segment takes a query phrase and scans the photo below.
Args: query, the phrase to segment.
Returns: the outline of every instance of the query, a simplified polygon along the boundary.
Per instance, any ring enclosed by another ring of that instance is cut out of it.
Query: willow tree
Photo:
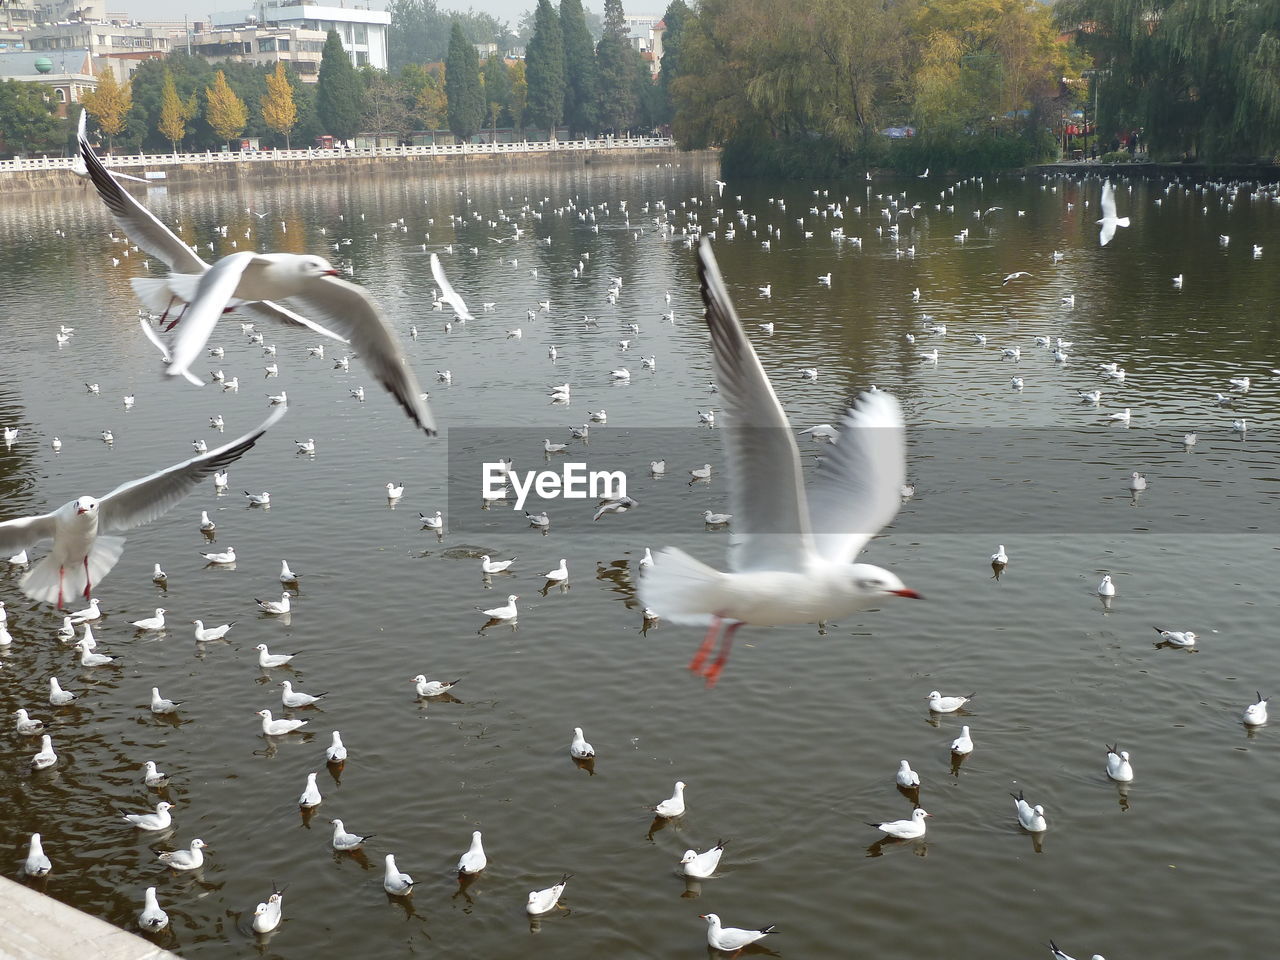
[[[1229,0],[1061,0],[1055,9],[1060,25],[1076,31],[1077,41],[1100,63],[1097,77],[1101,127],[1114,130],[1140,126],[1153,153],[1169,155],[1188,153],[1207,159],[1252,158],[1280,154],[1280,3]]]

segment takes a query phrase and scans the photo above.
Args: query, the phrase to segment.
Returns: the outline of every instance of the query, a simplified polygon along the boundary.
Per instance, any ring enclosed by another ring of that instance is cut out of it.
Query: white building
[[[302,82],[317,82],[326,34],[317,30],[306,30],[285,26],[261,26],[221,29],[192,34],[191,49],[193,53],[215,63],[229,60],[252,63],[261,66],[271,66],[278,61],[289,62]]]
[[[326,6],[283,0],[265,0],[253,9],[211,14],[214,29],[259,26],[281,27],[325,33],[331,29],[336,30],[346,51],[357,68],[368,65],[384,70],[388,67],[387,44],[387,29],[391,19],[389,13],[357,6]]]

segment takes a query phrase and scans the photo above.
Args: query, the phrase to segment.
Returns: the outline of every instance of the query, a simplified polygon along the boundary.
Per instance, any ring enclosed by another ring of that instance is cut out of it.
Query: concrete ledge
[[[16,882],[0,876],[0,957],[4,960],[182,960],[176,954],[158,947],[141,937],[112,925]]]

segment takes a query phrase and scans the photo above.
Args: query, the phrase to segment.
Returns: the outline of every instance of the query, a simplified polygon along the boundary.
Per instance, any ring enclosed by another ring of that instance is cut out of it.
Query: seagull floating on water
[[[932,816],[922,808],[918,807],[913,810],[911,819],[879,822],[866,822],[871,826],[884,833],[889,837],[899,839],[912,839],[923,837],[926,832],[925,819]]]

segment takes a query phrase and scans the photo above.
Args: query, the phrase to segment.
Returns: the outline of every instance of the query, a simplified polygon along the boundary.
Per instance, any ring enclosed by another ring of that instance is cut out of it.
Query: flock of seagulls
[[[723,572],[674,547],[643,551],[637,586],[646,616],[708,628],[689,668],[714,686],[741,627],[827,622],[901,598],[921,599],[896,573],[856,560],[915,490],[907,481],[904,415],[895,397],[874,387],[860,394],[838,422],[795,430],[737,314],[715,259],[711,235],[753,229],[754,216],[709,231],[692,218],[677,229],[668,209],[651,209],[663,234],[695,250],[710,341],[715,408],[696,411],[699,424],[719,430],[724,462],[688,468],[690,485],[723,478],[731,493],[728,512],[704,511],[707,527],[732,527],[733,545]],[[81,138],[84,167],[118,226],[137,246],[170,267],[167,277],[132,281],[139,298],[157,317],[141,321],[147,337],[162,353],[168,375],[204,386],[192,369],[206,349],[217,323],[229,309],[350,344],[337,369],[358,357],[425,434],[438,430],[421,387],[375,301],[322,257],[237,251],[209,265],[122,188]],[[47,514],[0,522],[0,553],[28,562],[25,550],[51,540],[50,551],[25,574],[20,587],[29,598],[59,608],[82,599],[90,606],[68,617],[84,667],[108,666],[116,659],[96,652],[91,624],[102,616],[95,591],[121,556],[124,532],[157,519],[208,478],[225,491],[228,469],[285,416],[290,398],[283,392],[267,395],[272,412],[256,430],[211,451],[198,440],[197,456],[116,488],[100,498],[82,496]],[[914,803],[909,818],[867,822],[889,843],[924,838],[930,816],[918,803],[922,777],[903,759],[894,782]],[[774,927],[725,927],[716,913],[706,913],[706,940],[711,949],[733,954],[777,933]],[[20,737],[42,737],[31,768],[48,769],[59,762],[43,722],[23,707],[15,711],[15,730]],[[702,853],[689,848],[677,864],[685,877],[714,878],[727,842],[720,839]],[[274,932],[284,920],[284,891],[271,882],[271,894],[253,909],[249,925],[259,935]],[[176,805],[162,799],[146,812],[119,811],[124,821],[143,833],[170,830]],[[282,562],[280,599],[255,599],[258,612],[271,618],[290,615],[300,575]],[[173,871],[197,871],[204,865],[206,842],[196,837],[185,847],[159,852],[156,860]],[[431,272],[454,324],[475,320],[432,251]],[[572,874],[562,873],[557,883],[529,892],[525,910],[532,918],[557,911]],[[1115,191],[1108,181],[1101,192],[1100,244],[1107,245],[1131,219],[1118,216]],[[284,712],[311,710],[331,693],[303,691],[287,678],[277,683]],[[256,710],[264,738],[289,738],[313,721]],[[1015,821],[1029,834],[1049,829],[1045,807],[1013,793]],[[455,869],[460,878],[482,873],[489,864],[481,831],[475,830]],[[413,896],[416,881],[385,853],[382,887],[393,899]],[[169,924],[152,885],[144,889],[138,927],[153,934]],[[332,818],[332,850],[354,854],[376,835],[349,832],[342,819]],[[568,426],[569,442],[542,441],[546,457],[562,453],[608,418],[600,409],[585,424]],[[1135,779],[1129,752],[1107,744],[1106,774],[1120,784]],[[686,814],[685,781],[676,781],[671,796],[652,807],[658,820],[677,820]],[[926,697],[930,713],[963,715],[974,694],[945,696],[935,689]],[[27,876],[45,877],[53,867],[36,832],[23,867]],[[830,446],[807,484],[797,436]],[[410,679],[418,698],[446,697],[457,683],[418,675]],[[286,669],[299,653],[275,653],[259,642],[256,662],[262,671]],[[493,622],[515,622],[521,597],[513,592],[498,607],[476,608]],[[574,726],[568,755],[579,764],[593,764],[597,748]],[[200,644],[226,640],[237,621],[210,627],[194,619],[194,636]],[[296,802],[302,811],[314,811],[325,802],[313,770]],[[153,615],[128,622],[140,633],[162,633],[170,610],[156,606]],[[1155,627],[1162,645],[1195,648],[1196,633]],[[153,685],[149,708],[156,715],[178,714],[185,701],[168,699]],[[323,760],[331,768],[349,762],[346,746],[335,729]],[[509,573],[519,559],[480,557],[485,579]],[[1260,692],[1241,717],[1247,726],[1267,723],[1267,700]],[[950,743],[954,763],[976,749],[969,725]],[[637,508],[636,500],[620,498],[599,504],[595,520]],[[163,789],[171,777],[148,760],[141,781],[150,789]],[[210,565],[234,566],[237,554],[232,547],[201,554]],[[77,696],[49,677],[50,705],[66,706]],[[542,575],[551,585],[570,578],[567,558]],[[418,514],[422,527],[444,536],[444,515]],[[1058,364],[1067,364],[1070,342],[1044,340]],[[406,484],[397,480],[384,485],[389,506],[405,496]],[[570,403],[573,388],[567,382],[552,389],[552,404]],[[270,493],[244,493],[248,505],[269,510]],[[1134,470],[1128,486],[1134,495],[1147,489],[1147,477]],[[624,384],[633,374],[623,365],[601,374]],[[294,440],[299,455],[315,456],[317,440]],[[1003,543],[989,559],[999,569],[1011,563]],[[817,382],[820,368],[804,366],[790,376]],[[1096,589],[1104,601],[1116,594],[1109,574]],[[1021,362],[1021,344],[1003,348],[1003,359]],[[549,527],[547,514],[525,514],[531,526]],[[1240,376],[1228,388],[1248,394],[1251,378]],[[1080,391],[1081,401],[1098,405],[1102,391]],[[1125,372],[1113,363],[1103,374],[1123,383]],[[202,511],[200,532],[213,535],[215,523]],[[930,319],[928,334],[946,337],[946,326]],[[1004,277],[1003,286],[1035,274],[1019,270]],[[936,347],[919,358],[936,365],[943,356]],[[652,476],[666,474],[665,459],[651,462]],[[158,586],[169,579],[157,562],[152,578]],[[760,299],[773,298],[772,283],[757,287]],[[610,296],[616,304],[623,278],[614,277]],[[833,287],[832,272],[817,277],[819,287]],[[642,358],[643,368],[657,370],[657,356]],[[1108,415],[1128,424],[1131,409]],[[893,200],[897,213],[919,209]],[[624,355],[633,343],[630,336],[618,342]],[[68,343],[74,330],[63,330],[58,343]],[[209,428],[226,428],[218,414]],[[323,344],[308,351],[323,359]]]

